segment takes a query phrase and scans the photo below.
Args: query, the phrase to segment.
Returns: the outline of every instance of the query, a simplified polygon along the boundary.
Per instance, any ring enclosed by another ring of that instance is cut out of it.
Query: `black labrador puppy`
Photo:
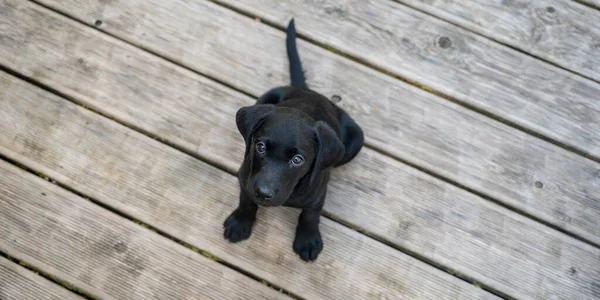
[[[244,139],[246,147],[244,160],[238,173],[241,190],[238,208],[225,220],[225,238],[232,242],[237,242],[247,239],[250,235],[259,206],[288,206],[302,209],[298,222],[293,249],[304,261],[312,261],[316,259],[323,247],[318,225],[326,194],[331,168],[347,163],[355,157],[363,146],[363,131],[348,114],[325,97],[307,87],[296,45],[296,32],[293,18],[287,29],[287,47],[292,85],[274,88],[260,97],[255,105],[241,108],[236,115],[237,127]]]

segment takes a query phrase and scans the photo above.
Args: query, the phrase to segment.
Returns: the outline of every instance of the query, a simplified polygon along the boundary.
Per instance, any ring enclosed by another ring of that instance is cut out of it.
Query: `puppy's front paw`
[[[231,242],[235,243],[242,241],[246,239],[251,235],[252,229],[253,224],[255,219],[253,215],[244,214],[242,211],[236,210],[228,217],[224,223],[225,230],[224,231],[224,237]]]
[[[304,232],[302,231],[297,231],[293,246],[294,252],[298,254],[302,260],[309,262],[316,260],[323,248],[323,243],[319,231]]]

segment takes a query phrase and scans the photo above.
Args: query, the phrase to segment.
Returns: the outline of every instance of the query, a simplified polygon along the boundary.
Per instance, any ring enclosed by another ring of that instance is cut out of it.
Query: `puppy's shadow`
[[[255,222],[253,233],[250,239],[256,240],[260,244],[272,242],[273,235],[278,235],[282,237],[287,244],[286,250],[291,246],[294,239],[298,217],[301,211],[300,209],[287,207],[269,207],[269,208],[258,209],[256,224]],[[273,225],[277,223],[277,227]]]

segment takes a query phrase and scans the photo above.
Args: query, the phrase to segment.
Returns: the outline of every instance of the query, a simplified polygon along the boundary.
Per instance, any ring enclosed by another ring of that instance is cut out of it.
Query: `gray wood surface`
[[[5,300],[82,300],[83,298],[73,293],[62,287],[57,285],[25,268],[0,256],[0,299]]]
[[[326,248],[315,264],[303,263],[291,249],[298,211],[290,209],[261,210],[251,240],[233,246],[223,239],[223,221],[237,204],[237,179],[231,175],[80,107],[4,75],[0,75],[4,101],[0,103],[0,153],[35,169],[102,202],[210,253],[230,263],[308,299],[498,299],[485,291],[348,228],[326,219],[321,221],[321,230]],[[85,283],[106,284],[98,289],[111,292],[111,284],[136,277],[135,291],[143,293],[158,289],[154,287],[140,288],[142,277],[149,283],[165,277],[177,279],[179,272],[161,276],[162,264],[186,267],[180,274],[197,278],[196,287],[206,291],[210,285],[224,292],[231,289],[224,278],[241,281],[238,274],[212,274],[200,265],[189,260],[202,257],[188,250],[167,250],[154,235],[109,213],[83,214],[94,207],[84,201],[63,203],[51,195],[56,192],[48,186],[47,199],[39,207],[17,206],[14,201],[27,202],[19,197],[3,204],[9,207],[0,210],[1,222],[11,224],[8,228],[0,229],[1,242],[17,235],[16,239],[36,240],[14,246],[19,248],[6,251],[17,257],[31,261],[25,254],[40,254],[36,261],[49,263],[66,258],[87,265],[106,266],[107,271],[98,274],[82,271],[68,271]],[[65,236],[40,250],[39,238],[48,236],[48,232],[40,229],[53,223],[45,217],[50,215],[67,223]],[[97,247],[109,247],[110,260],[100,263],[94,259],[91,251],[102,252]],[[125,242],[132,256],[114,254],[112,250],[119,242]],[[18,180],[14,184],[0,189],[16,193],[23,182]],[[256,299],[255,290],[237,288],[250,299]],[[32,198],[45,190],[32,188],[32,194],[24,195],[23,199]],[[96,240],[88,247],[79,247],[86,238]],[[133,299],[126,289],[122,294],[123,299]],[[175,288],[185,294],[191,287]],[[215,299],[237,299],[232,295]],[[122,273],[124,278],[117,280],[114,275]],[[1,250],[12,245],[2,242]],[[160,262],[153,262],[155,256],[160,257]],[[159,251],[151,245],[164,249]]]
[[[341,104],[365,128],[368,143],[406,161],[419,165],[599,244],[600,240],[600,208],[597,204],[600,193],[599,164],[537,139],[521,132],[316,47],[299,42],[310,85],[327,95],[338,94],[343,98]],[[135,121],[140,127],[151,126],[161,132],[170,131],[169,139],[178,139],[197,120],[214,114],[213,109],[231,116],[217,121],[218,126],[203,125],[197,132],[210,132],[210,139],[201,140],[198,133],[191,148],[214,160],[233,158],[239,162],[241,152],[225,153],[233,147],[229,141],[238,140],[233,122],[234,111],[239,107],[226,108],[222,103],[240,101],[230,95],[203,93],[197,89],[197,80],[186,80],[169,70],[165,63],[146,54],[128,55],[129,47],[105,46],[102,51],[98,48],[108,38],[89,29],[80,28],[62,18],[34,9],[27,11],[16,9],[6,17],[14,22],[15,32],[8,32],[11,42],[0,46],[0,58],[4,65],[73,96],[103,111],[112,108],[129,123]],[[103,19],[103,29],[215,77],[255,95],[259,95],[270,87],[289,82],[283,33],[208,2],[182,2],[175,0],[166,6],[150,1],[134,1],[85,2],[62,2],[58,7],[84,21]],[[182,101],[191,102],[187,112],[179,111],[171,117],[164,116],[175,105],[181,105]],[[232,129],[228,135],[213,139],[213,130],[222,126]],[[47,39],[55,31],[67,31],[78,37],[62,35]],[[187,118],[206,105],[210,112]],[[123,103],[123,97],[137,100],[136,104]],[[158,124],[144,120],[168,118]],[[237,163],[223,162],[231,169],[237,168]],[[157,89],[160,81],[169,82],[161,89]],[[54,26],[39,28],[40,22]],[[96,85],[110,88],[93,89]]]
[[[370,63],[501,117],[590,154],[600,157],[600,102],[596,99],[600,93],[600,84],[573,74],[445,22],[389,0],[347,0],[311,1],[309,6],[304,0],[269,1],[255,0],[221,0],[224,2],[282,26],[293,16],[296,20],[298,32],[312,39],[341,50]],[[600,49],[590,50],[580,59],[595,70],[594,78],[600,78],[597,63]],[[597,30],[582,28],[580,34],[587,36],[586,40],[598,40]],[[548,22],[553,22],[543,9],[539,14]],[[318,72],[311,73],[320,76]]]
[[[335,174],[326,208],[328,212],[401,246],[409,249],[510,294],[527,297],[542,297],[550,295],[568,295],[581,298],[589,296],[587,289],[599,277],[587,269],[591,266],[600,265],[596,257],[597,250],[548,228],[414,170],[366,148],[354,162]],[[108,115],[118,115],[160,138],[173,139],[183,148],[194,151],[204,134],[223,137],[210,144],[201,144],[203,153],[225,165],[236,167],[243,153],[243,143],[235,128],[234,113],[239,106],[252,103],[253,99],[227,90],[198,76],[145,54],[140,50],[106,38],[93,30],[82,30],[77,26],[61,26],[41,16],[36,16],[36,20],[43,20],[84,45],[91,45],[92,49],[71,47],[68,55],[61,56],[62,50],[56,47],[64,42],[59,39],[47,44],[35,39],[36,44],[55,53],[57,57],[45,57],[39,62],[52,61],[63,66],[52,75],[51,87],[81,100],[90,106],[101,107]],[[6,136],[11,151],[32,161],[48,159],[46,154],[41,155],[31,151],[26,140],[31,140],[43,149],[61,147],[52,145],[54,140],[40,141],[32,136],[25,140],[15,141],[14,132]],[[235,205],[236,181],[225,181],[230,185],[224,202],[231,206]],[[97,79],[87,80],[89,72],[79,68],[78,59],[86,57],[88,67]],[[570,266],[591,277],[563,277]],[[213,124],[191,123],[206,114],[220,121]],[[28,106],[5,109],[9,115],[29,110]],[[99,153],[100,159],[119,156],[119,146],[109,154]],[[49,168],[66,173],[54,159],[49,159]],[[77,177],[81,166],[71,166],[70,178]],[[553,285],[539,285],[541,276]],[[167,155],[155,154],[170,161],[179,161]],[[530,258],[529,251],[538,253],[537,259]],[[143,78],[143,80],[120,80],[120,78]],[[175,101],[176,105],[164,100],[166,96]],[[135,160],[142,162],[150,159],[140,157]],[[166,193],[162,190],[153,192],[158,195]],[[229,212],[223,209],[221,219]],[[151,167],[153,174],[162,174]],[[68,78],[83,78],[75,82]],[[214,99],[228,99],[218,103]],[[532,237],[540,237],[532,244]],[[173,183],[178,187],[186,183]],[[23,94],[17,88],[16,95]],[[150,91],[142,95],[138,91]],[[262,263],[268,264],[268,257]]]
[[[600,25],[600,11],[590,8],[571,0],[543,0],[539,1],[521,0],[511,1],[459,0],[397,0],[474,31],[530,53],[592,79],[600,82]]]
[[[12,256],[30,263],[38,268],[83,290],[95,297],[106,299],[290,299],[285,295],[150,231],[107,210],[5,162],[0,161],[0,217],[0,249]],[[29,130],[42,129],[30,124]],[[36,97],[38,103],[45,99]]]

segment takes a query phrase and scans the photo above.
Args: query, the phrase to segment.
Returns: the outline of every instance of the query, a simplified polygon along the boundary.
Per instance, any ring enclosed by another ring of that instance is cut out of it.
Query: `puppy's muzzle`
[[[270,188],[265,186],[256,186],[255,189],[255,196],[258,200],[262,202],[269,201],[274,197],[274,193],[273,189]]]

